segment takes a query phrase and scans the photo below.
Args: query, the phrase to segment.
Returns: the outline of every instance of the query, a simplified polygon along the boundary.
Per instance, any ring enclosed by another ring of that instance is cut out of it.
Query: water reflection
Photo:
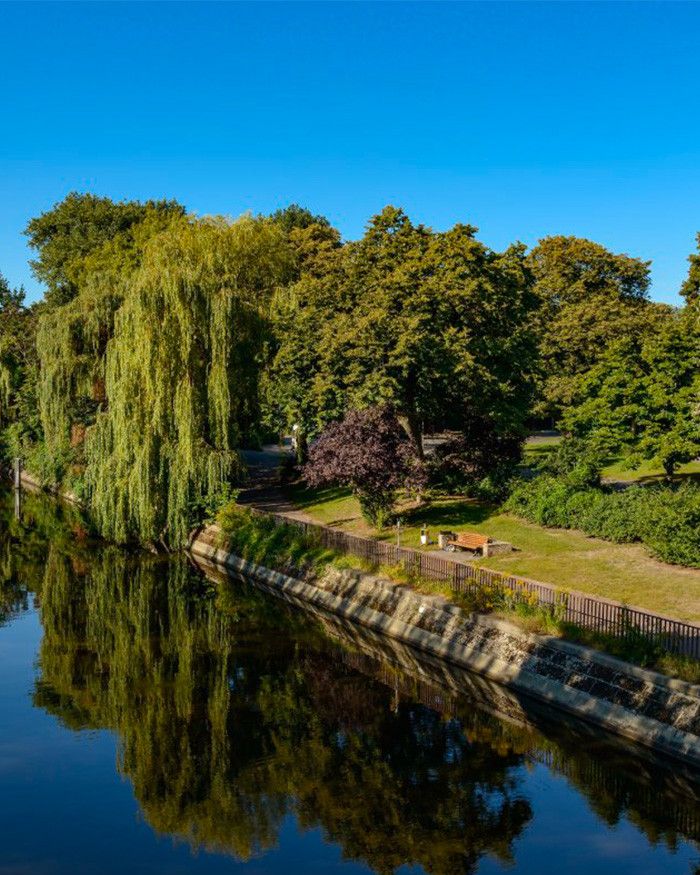
[[[327,840],[341,847],[345,859],[363,861],[378,873],[389,873],[405,863],[442,875],[473,872],[486,854],[504,864],[513,860],[534,816],[524,777],[535,762],[567,778],[606,825],[628,818],[651,841],[672,847],[683,838],[698,839],[698,800],[691,775],[630,754],[629,748],[575,725],[566,727],[504,691],[342,623],[291,608],[248,584],[204,577],[188,560],[135,556],[89,543],[83,521],[70,509],[59,512],[40,498],[27,498],[21,523],[4,515],[0,547],[0,611],[17,612],[26,607],[30,590],[40,602],[44,630],[34,702],[71,729],[110,728],[120,737],[119,770],[128,779],[148,823],[158,832],[185,840],[189,845],[247,860],[275,846],[285,817],[291,812],[303,828],[320,827]]]

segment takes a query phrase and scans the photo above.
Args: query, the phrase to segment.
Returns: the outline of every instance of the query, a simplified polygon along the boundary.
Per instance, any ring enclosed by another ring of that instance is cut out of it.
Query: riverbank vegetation
[[[221,532],[221,546],[248,561],[291,574],[321,574],[328,565],[355,569],[406,584],[429,595],[441,595],[455,602],[465,610],[491,614],[509,620],[529,632],[552,635],[590,646],[634,663],[694,682],[700,682],[700,666],[693,660],[669,654],[647,636],[631,634],[623,639],[600,633],[595,633],[562,619],[556,609],[513,599],[506,588],[487,587],[477,594],[456,593],[445,581],[432,581],[410,575],[403,566],[378,565],[360,557],[334,551],[324,547],[311,535],[306,535],[296,526],[276,523],[271,517],[255,514],[232,503],[220,509],[217,519]],[[700,598],[700,578],[697,579],[697,594]]]
[[[563,523],[582,526],[582,505],[588,501],[590,530],[608,536],[592,509],[649,503],[659,510],[653,534],[628,521],[624,540],[640,540],[666,561],[697,565],[697,485],[678,486],[678,475],[700,455],[700,315],[697,291],[697,255],[692,256],[681,309],[649,300],[649,263],[576,237],[551,236],[529,251],[519,243],[495,252],[477,238],[476,228],[463,223],[441,232],[413,222],[399,208],[389,207],[370,219],[360,240],[345,242],[327,220],[295,205],[268,216],[245,216],[240,219],[196,218],[174,201],[120,202],[74,193],[26,226],[36,276],[47,286],[44,299],[27,307],[21,290],[0,287],[0,452],[6,461],[18,455],[44,483],[65,485],[81,497],[100,532],[109,539],[179,548],[193,525],[216,511],[245,479],[239,451],[294,429],[298,458],[311,482],[352,486],[373,523],[391,523],[398,507],[397,475],[368,494],[349,464],[378,462],[368,434],[341,435],[346,460],[336,445],[334,469],[313,462],[348,417],[391,416],[401,427],[400,446],[410,449],[411,490],[424,502],[442,494],[493,504],[516,492],[509,509],[531,520],[543,486],[519,482],[539,472],[531,450],[523,457],[524,440],[534,427],[554,424],[577,440],[600,469],[613,457],[619,467],[656,466],[665,479],[656,491],[618,500],[597,483],[576,499],[579,516]],[[441,430],[450,438],[426,454],[425,433]]]

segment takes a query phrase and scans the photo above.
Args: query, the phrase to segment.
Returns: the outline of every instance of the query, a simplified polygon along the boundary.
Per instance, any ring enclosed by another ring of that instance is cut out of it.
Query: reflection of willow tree
[[[49,541],[54,549],[73,556],[77,562],[80,555],[86,556],[85,525],[77,509],[69,505],[62,505],[43,494],[23,494],[20,518],[16,517],[13,491],[0,487],[0,624],[29,606],[28,591],[39,593],[42,585]]]
[[[71,726],[109,727],[120,733],[120,771],[129,777],[147,819],[157,830],[184,838],[196,846],[227,851],[243,859],[274,845],[283,816],[293,811],[305,827],[321,826],[330,840],[339,843],[348,858],[364,860],[379,872],[390,872],[402,863],[415,863],[434,873],[470,873],[483,853],[511,860],[511,845],[531,816],[529,805],[517,792],[517,755],[500,756],[490,745],[468,740],[458,726],[421,706],[402,704],[392,709],[392,692],[331,661],[314,628],[253,589],[223,592],[218,604],[182,561],[129,560],[116,551],[105,550],[82,575],[61,554],[50,553],[43,590],[44,635],[37,700]]]

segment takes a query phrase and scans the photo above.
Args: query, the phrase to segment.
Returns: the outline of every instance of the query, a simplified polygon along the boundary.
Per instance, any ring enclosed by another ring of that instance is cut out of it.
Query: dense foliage
[[[151,201],[144,203],[133,201],[115,202],[108,198],[73,192],[46,212],[31,220],[25,230],[30,246],[38,252],[38,257],[31,262],[34,273],[47,288],[45,299],[50,306],[65,304],[78,294],[96,266],[90,257],[104,248],[117,245],[128,249],[136,230],[143,222],[155,217],[162,219],[184,216],[184,208],[175,201]]]
[[[522,452],[522,436],[512,433],[498,434],[489,421],[475,417],[465,423],[461,434],[437,446],[428,466],[431,484],[450,493],[465,492],[470,495],[490,500],[503,498],[515,476]]]
[[[688,275],[681,288],[681,293],[688,303],[696,304],[700,302],[700,232],[696,235],[697,251],[688,256],[689,266]]]
[[[476,416],[489,424],[494,433],[523,435],[532,395],[536,354],[536,338],[531,318],[538,302],[531,290],[523,246],[514,246],[502,253],[493,252],[475,238],[476,228],[460,224],[442,234],[412,223],[402,211],[389,206],[370,221],[362,240],[326,250],[292,288],[277,315],[278,347],[269,372],[267,393],[270,423],[283,430],[297,423],[311,438],[349,409],[389,402],[404,421],[420,455],[425,423],[460,430]]]
[[[40,439],[42,432],[36,396],[38,367],[35,337],[36,333],[37,307],[26,307],[23,289],[12,290],[4,277],[0,273],[0,461],[24,454],[25,447],[32,446]]]
[[[247,218],[234,222],[183,222],[150,242],[114,321],[114,335],[108,347],[105,373],[106,409],[100,412],[87,440],[87,497],[101,531],[118,542],[135,533],[142,541],[156,541],[177,546],[185,542],[190,529],[205,508],[225,498],[239,468],[237,449],[243,430],[257,420],[256,400],[261,351],[264,340],[264,304],[285,272],[290,257],[283,235],[272,222]]]
[[[613,253],[597,243],[576,237],[553,236],[541,240],[528,256],[528,261],[535,283],[534,288],[540,302],[538,319],[541,342],[541,381],[538,409],[540,414],[556,418],[571,405],[579,378],[598,362],[609,345],[616,340],[646,332],[650,320],[658,319],[663,308],[649,302],[647,296],[650,279],[650,263],[625,255]]]
[[[656,557],[670,563],[700,567],[700,487],[691,483],[677,485],[633,486],[619,492],[580,484],[571,478],[543,475],[530,482],[523,482],[514,490],[506,504],[506,509],[538,525],[582,530],[589,535],[620,543],[643,542]]]
[[[562,419],[567,430],[587,439],[607,454],[624,453],[632,466],[642,459],[654,460],[671,476],[678,466],[700,456],[700,336],[693,313],[688,310],[663,319],[657,330],[641,339],[630,336],[619,339],[606,348],[597,364],[584,375],[573,394],[574,403]]]

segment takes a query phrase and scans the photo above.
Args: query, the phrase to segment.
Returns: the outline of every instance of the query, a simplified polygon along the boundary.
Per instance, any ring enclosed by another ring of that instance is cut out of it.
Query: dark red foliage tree
[[[384,527],[391,512],[399,489],[417,491],[424,482],[424,471],[416,455],[414,446],[399,422],[394,410],[387,405],[348,411],[343,420],[331,423],[310,447],[308,461],[302,472],[310,487],[334,485],[350,487],[359,501],[363,517],[374,526]]]

